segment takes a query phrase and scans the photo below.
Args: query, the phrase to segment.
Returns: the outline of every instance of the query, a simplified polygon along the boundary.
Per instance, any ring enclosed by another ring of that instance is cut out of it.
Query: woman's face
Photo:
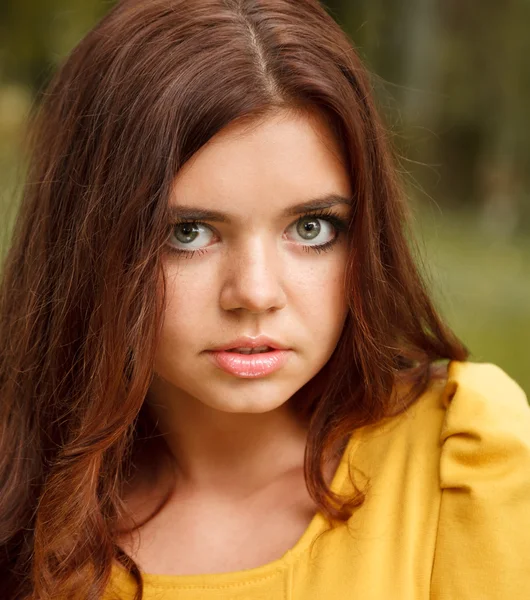
[[[341,223],[347,224],[350,216],[352,189],[338,146],[324,120],[318,114],[279,112],[250,127],[234,123],[217,134],[182,167],[176,178],[170,204],[175,223],[164,260],[166,283],[166,306],[162,333],[155,360],[154,394],[172,402],[198,402],[224,412],[259,413],[278,408],[322,369],[334,351],[344,325],[347,309],[343,285],[347,255],[346,233],[341,231]],[[240,337],[254,338],[260,335],[268,336],[289,350],[248,357],[233,352],[217,354],[211,351]],[[336,199],[332,207],[295,212],[295,206],[319,199],[321,203]],[[198,216],[190,219],[190,210],[223,213],[224,220]]]

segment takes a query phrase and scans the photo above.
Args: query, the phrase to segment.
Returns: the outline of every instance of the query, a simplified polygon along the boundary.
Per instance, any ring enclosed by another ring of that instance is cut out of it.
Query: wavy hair
[[[120,2],[79,43],[53,78],[31,119],[30,159],[22,203],[2,275],[0,296],[0,580],[4,597],[14,600],[101,599],[117,559],[138,581],[137,599],[143,597],[140,568],[117,544],[117,522],[127,513],[122,495],[140,439],[154,431],[144,408],[164,306],[161,252],[168,235],[168,199],[176,171],[212,137],[235,119],[253,121],[281,108],[318,110],[325,115],[343,149],[355,196],[347,271],[348,315],[340,341],[325,368],[291,398],[294,409],[309,425],[304,469],[308,489],[320,510],[331,519],[345,520],[365,497],[359,489],[354,498],[337,498],[327,488],[321,468],[331,446],[358,428],[405,410],[427,387],[435,360],[467,358],[467,350],[438,316],[409,248],[406,207],[387,131],[375,109],[370,78],[347,36],[316,0],[135,0]],[[398,381],[405,382],[410,393],[399,397],[391,392]]]

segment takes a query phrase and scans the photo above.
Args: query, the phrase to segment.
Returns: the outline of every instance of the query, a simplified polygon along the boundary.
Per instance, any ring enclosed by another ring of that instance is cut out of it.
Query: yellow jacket
[[[324,533],[310,551],[310,543],[328,524],[318,513],[294,547],[277,560],[257,568],[230,573],[199,575],[144,575],[146,600],[530,600],[530,409],[522,389],[499,368],[490,364],[451,362],[447,380],[433,381],[427,391],[405,414],[354,432],[332,482],[332,489],[342,492],[352,490],[347,471],[350,464],[371,478],[365,502],[346,523]],[[125,571],[116,566],[106,599],[133,600],[133,587]]]

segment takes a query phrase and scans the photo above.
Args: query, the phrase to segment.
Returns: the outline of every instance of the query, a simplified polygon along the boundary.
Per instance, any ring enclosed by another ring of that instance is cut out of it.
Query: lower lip
[[[288,359],[289,354],[289,350],[274,350],[269,352],[253,354],[249,355],[226,351],[211,351],[207,353],[213,359],[214,364],[226,372],[235,376],[243,378],[256,378],[268,375],[278,370],[283,367]]]

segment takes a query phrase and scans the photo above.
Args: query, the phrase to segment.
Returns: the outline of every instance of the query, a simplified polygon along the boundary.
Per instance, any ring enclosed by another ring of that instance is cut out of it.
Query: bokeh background
[[[530,393],[530,0],[327,0],[323,5],[346,30],[372,73],[375,93],[400,159],[400,167],[406,180],[423,267],[441,311],[472,352],[472,360],[498,363]],[[27,117],[42,88],[76,43],[115,3],[109,0],[0,0],[0,189],[1,249],[4,253],[8,240],[8,232],[23,181],[25,167],[21,148]]]

